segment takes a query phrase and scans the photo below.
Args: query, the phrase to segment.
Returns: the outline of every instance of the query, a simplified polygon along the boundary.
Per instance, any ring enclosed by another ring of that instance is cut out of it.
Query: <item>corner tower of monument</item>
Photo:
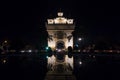
[[[72,32],[73,32],[75,27],[74,20],[72,19],[68,19],[64,17],[63,16],[63,12],[58,12],[57,15],[59,15],[55,18],[51,19],[47,19],[46,28],[49,36],[48,37],[48,46],[52,48],[53,50],[56,49],[67,49],[69,45],[70,46],[73,47],[73,37]]]

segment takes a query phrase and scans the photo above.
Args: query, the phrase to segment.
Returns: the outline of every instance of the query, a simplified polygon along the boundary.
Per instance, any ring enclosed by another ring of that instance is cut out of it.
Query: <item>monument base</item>
[[[48,71],[46,75],[45,80],[76,80],[75,76],[72,74],[72,71],[65,71],[61,72],[57,71]]]

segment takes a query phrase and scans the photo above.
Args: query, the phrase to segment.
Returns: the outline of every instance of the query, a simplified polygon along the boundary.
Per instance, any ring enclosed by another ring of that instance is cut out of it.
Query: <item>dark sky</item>
[[[76,23],[76,26],[79,27],[81,26],[88,31],[88,33],[93,35],[96,36],[103,36],[105,35],[110,37],[113,38],[119,39],[120,32],[119,29],[120,23],[119,25],[120,20],[119,11],[119,3],[114,1],[105,1],[99,0],[101,1],[95,0],[54,0],[39,0],[39,2],[25,1],[11,1],[7,2],[7,1],[2,3],[1,9],[0,20],[1,18],[0,33],[0,40],[10,38],[10,39],[14,39],[19,38],[28,40],[35,41],[40,38],[38,37],[45,32],[44,28],[46,19],[52,17],[56,17],[56,13],[60,10],[64,12],[64,16],[67,17],[74,18]]]

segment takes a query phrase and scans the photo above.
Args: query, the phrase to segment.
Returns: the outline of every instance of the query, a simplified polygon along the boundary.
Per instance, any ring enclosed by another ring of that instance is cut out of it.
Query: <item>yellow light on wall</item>
[[[63,12],[58,12],[58,16],[63,16]]]
[[[48,19],[48,24],[53,24],[54,23],[53,19]]]
[[[60,17],[54,19],[54,21],[55,24],[66,24],[67,20],[66,18],[60,18],[62,17],[58,18]]]
[[[64,17],[63,16],[63,12],[59,12],[57,13],[58,15],[59,16],[53,19],[47,19],[49,25],[50,24],[67,24],[65,23],[69,24],[73,24],[73,19],[68,19]]]
[[[55,48],[55,41],[48,41],[48,46],[52,48],[52,49]]]
[[[69,24],[73,24],[73,19],[68,19],[67,22]]]

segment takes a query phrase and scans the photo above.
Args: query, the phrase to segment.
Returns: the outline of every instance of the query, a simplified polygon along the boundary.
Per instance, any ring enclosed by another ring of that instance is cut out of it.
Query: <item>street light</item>
[[[7,43],[7,40],[5,40],[4,43]]]
[[[78,36],[77,43],[79,48],[81,48],[83,45],[83,38],[79,37]]]
[[[79,61],[79,64],[82,65],[82,61]]]
[[[81,41],[82,39],[83,38],[78,38],[78,41]]]

